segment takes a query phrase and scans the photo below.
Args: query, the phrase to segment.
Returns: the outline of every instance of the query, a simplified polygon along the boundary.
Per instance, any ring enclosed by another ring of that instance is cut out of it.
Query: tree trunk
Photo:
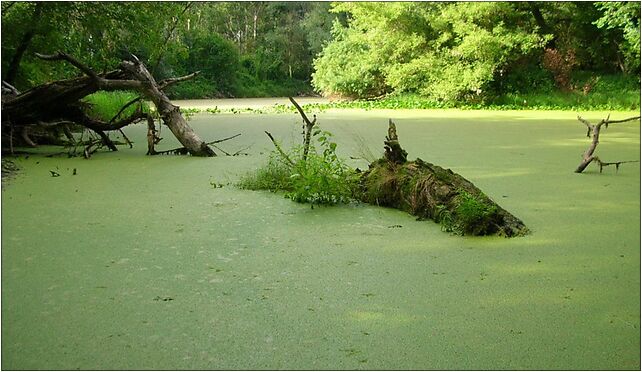
[[[161,118],[181,144],[186,148],[191,155],[196,156],[216,156],[214,152],[192,129],[182,115],[178,106],[173,105],[163,90],[163,84],[158,84],[145,67],[140,61],[136,60],[135,62],[123,61],[121,67],[130,72],[139,81],[145,82],[144,86],[140,91],[154,103]]]
[[[18,73],[21,61],[25,51],[26,51],[36,33],[37,22],[39,21],[42,11],[43,3],[39,2],[36,2],[34,12],[31,19],[31,27],[23,36],[10,62],[5,80],[10,84],[14,85]]]
[[[385,142],[386,150],[385,157],[370,164],[369,169],[361,175],[359,197],[364,202],[377,205],[391,207],[403,210],[422,219],[431,219],[441,224],[445,230],[463,234],[478,235],[496,235],[508,237],[527,235],[529,231],[523,222],[499,206],[472,183],[456,173],[419,159],[410,162],[406,161],[406,153],[399,144],[394,123],[390,121],[388,135]]]

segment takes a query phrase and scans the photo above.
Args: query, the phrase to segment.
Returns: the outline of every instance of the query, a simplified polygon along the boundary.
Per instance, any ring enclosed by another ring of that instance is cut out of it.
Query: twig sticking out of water
[[[588,149],[584,152],[581,163],[576,167],[575,173],[582,173],[584,170],[591,162],[596,161],[600,167],[600,174],[604,166],[615,165],[617,170],[619,170],[619,165],[623,163],[634,162],[638,162],[636,161],[604,162],[601,161],[597,156],[593,155],[599,142],[599,137],[602,126],[606,127],[607,129],[609,124],[618,123],[623,123],[635,120],[639,120],[640,116],[633,117],[621,120],[610,120],[610,114],[606,119],[602,119],[599,123],[593,125],[589,122],[578,115],[578,120],[587,126],[587,137],[592,138],[592,142]]]
[[[179,154],[183,155],[188,153],[188,150],[184,147],[178,147],[180,148],[176,148],[168,150],[157,152],[153,155],[173,154]],[[241,135],[240,133],[229,137],[209,142],[206,143],[206,145],[210,145],[217,148],[218,150],[222,151],[225,155],[229,156],[233,156],[232,155],[223,150],[219,147],[214,145],[215,144],[230,140],[237,137]]]

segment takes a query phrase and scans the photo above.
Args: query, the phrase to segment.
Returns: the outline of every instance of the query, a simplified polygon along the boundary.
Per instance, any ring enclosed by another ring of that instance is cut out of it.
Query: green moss
[[[22,171],[2,190],[2,367],[6,370],[138,370],[161,369],[186,370],[396,369],[489,370],[640,370],[640,167],[636,165],[603,171],[591,167],[580,176],[572,172],[589,142],[574,112],[506,112],[416,111],[394,113],[404,115],[402,144],[412,154],[448,166],[472,181],[527,223],[534,233],[517,239],[448,236],[431,222],[418,222],[405,212],[362,204],[312,209],[274,194],[241,190],[234,187],[212,188],[209,181],[232,182],[267,159],[260,152],[273,146],[263,131],[267,129],[283,138],[291,131],[298,141],[298,115],[195,116],[190,123],[202,138],[215,139],[242,131],[240,138],[222,144],[227,151],[253,144],[248,156],[205,158],[171,156],[145,157],[146,126],[138,125],[124,129],[136,145],[127,151],[97,153],[90,159],[36,156],[12,158]],[[322,120],[325,127],[337,133],[347,128],[363,133],[372,149],[382,147],[381,132],[391,113],[345,111]],[[640,125],[624,125],[605,130],[598,151],[611,159],[640,159]],[[355,154],[348,137],[337,135],[346,154]],[[586,114],[591,122],[606,117],[607,112]],[[34,150],[45,154],[60,150],[44,146]],[[359,358],[346,355],[345,349],[361,350]],[[639,113],[613,113],[613,120]],[[50,169],[62,174],[51,178]],[[154,301],[159,296],[173,301]]]
[[[455,230],[464,234],[468,234],[477,235],[487,229],[490,222],[497,211],[497,207],[489,203],[478,196],[473,195],[461,189],[459,192],[457,205],[454,212],[455,218]]]

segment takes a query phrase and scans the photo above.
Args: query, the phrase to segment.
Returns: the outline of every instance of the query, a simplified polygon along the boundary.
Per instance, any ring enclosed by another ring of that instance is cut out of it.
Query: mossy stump
[[[406,153],[399,144],[394,123],[390,120],[388,134],[385,142],[386,150],[385,157],[370,164],[369,169],[363,173],[360,180],[359,199],[370,204],[396,208],[405,211],[422,219],[431,219],[440,224],[444,230],[467,235],[496,235],[510,237],[527,235],[529,231],[522,221],[499,206],[472,183],[460,175],[438,166],[419,159],[410,162],[406,161]]]

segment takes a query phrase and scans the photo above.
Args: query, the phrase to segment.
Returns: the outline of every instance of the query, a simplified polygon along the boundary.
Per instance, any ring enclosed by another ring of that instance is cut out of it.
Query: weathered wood
[[[302,157],[303,161],[306,161],[308,156],[311,138],[311,133],[314,126],[317,120],[316,115],[313,115],[313,119],[311,122],[299,104],[292,97],[288,97],[291,102],[295,107],[301,116],[304,122],[304,134],[303,149],[303,153]]]
[[[386,136],[386,140],[384,142],[385,158],[389,161],[396,164],[404,164],[407,160],[407,152],[401,148],[396,131],[396,126],[393,121],[389,118],[389,123],[388,136]]]
[[[192,156],[216,156],[215,152],[194,132],[180,112],[180,108],[172,104],[170,100],[143,64],[136,58],[132,61],[123,61],[120,68],[127,71],[138,81],[145,82],[144,88],[139,90],[149,98],[154,103],[161,118],[179,141],[188,151]]]
[[[401,148],[394,123],[390,120],[388,135],[386,139],[386,153],[385,157],[370,164],[369,169],[361,175],[358,197],[362,201],[377,205],[396,208],[405,211],[422,219],[431,219],[442,224],[445,230],[472,235],[497,235],[509,237],[527,235],[529,231],[522,221],[499,206],[472,183],[456,173],[419,159],[409,162],[405,160],[407,153]]]
[[[46,122],[66,120],[78,123],[95,131],[104,131],[119,130],[125,125],[145,119],[147,115],[139,110],[127,119],[116,121],[120,113],[106,123],[87,117],[83,112],[81,99],[99,90],[109,91],[118,90],[135,90],[153,102],[162,120],[187,151],[194,156],[216,156],[214,152],[192,129],[182,115],[179,107],[172,104],[163,89],[173,84],[194,77],[197,72],[183,77],[167,79],[158,84],[143,63],[134,56],[132,61],[123,61],[117,70],[102,74],[97,73],[71,56],[64,53],[59,52],[51,55],[36,55],[41,59],[51,61],[65,61],[73,65],[86,75],[78,78],[58,81],[36,87],[15,97],[4,100],[2,109],[3,125],[10,122],[17,127],[23,127],[38,122]],[[135,103],[138,99],[128,103],[125,107]],[[3,84],[3,91],[10,89]]]
[[[635,120],[639,120],[640,116],[633,117],[621,120],[610,120],[610,115],[605,119],[603,119],[596,124],[592,124],[578,115],[578,120],[587,127],[587,137],[591,138],[591,143],[586,151],[582,154],[582,160],[575,170],[575,173],[582,173],[590,163],[594,161],[599,164],[601,174],[603,166],[615,165],[618,170],[620,164],[630,162],[637,162],[635,161],[605,162],[602,162],[594,153],[599,143],[600,131],[602,127],[608,128],[608,124],[623,123]]]

